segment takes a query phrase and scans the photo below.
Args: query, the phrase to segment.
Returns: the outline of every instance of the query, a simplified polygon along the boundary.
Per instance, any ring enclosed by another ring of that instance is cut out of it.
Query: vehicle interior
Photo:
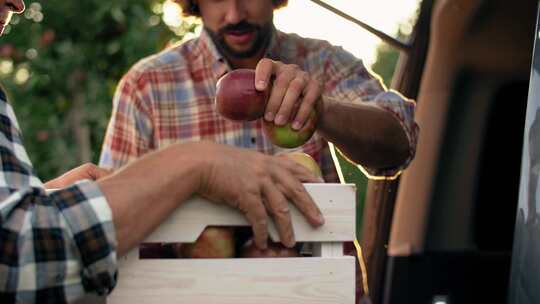
[[[501,0],[425,0],[421,3],[417,20],[409,40],[401,48],[400,59],[391,87],[418,101],[416,115],[421,131],[415,159],[399,179],[391,181],[368,181],[359,240],[365,265],[364,300],[374,303],[507,303],[512,249],[517,206],[524,127],[536,23],[538,1],[526,0],[509,2]]]

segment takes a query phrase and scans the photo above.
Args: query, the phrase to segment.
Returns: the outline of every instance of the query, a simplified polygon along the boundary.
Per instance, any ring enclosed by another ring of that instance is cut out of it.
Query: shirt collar
[[[228,71],[231,69],[229,65],[225,59],[217,49],[206,29],[203,29],[199,37],[198,42],[198,46],[202,61],[202,64],[206,65],[211,67],[213,76],[214,75],[217,80]]]
[[[279,52],[282,43],[280,35],[281,33],[274,27],[272,27],[272,33],[271,40],[266,52],[265,57],[269,58],[273,60],[280,60],[280,52]]]

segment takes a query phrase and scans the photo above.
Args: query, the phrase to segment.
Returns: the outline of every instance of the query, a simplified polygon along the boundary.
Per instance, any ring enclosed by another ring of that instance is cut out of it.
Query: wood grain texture
[[[355,258],[350,256],[342,256],[342,242],[355,240],[355,185],[327,184],[305,184],[306,189],[319,207],[325,218],[325,226],[315,229],[310,226],[296,208],[290,208],[296,240],[300,242],[313,242],[315,254],[322,257],[277,258],[195,259],[152,259],[140,260],[137,248],[119,259],[120,274],[117,287],[105,302],[112,304],[150,303],[219,304],[265,304],[354,304],[355,286]],[[247,226],[248,224],[241,213],[229,207],[212,203],[201,198],[193,198],[184,204],[145,241],[150,242],[193,242],[206,226]],[[278,240],[275,228],[272,223],[269,229],[273,240]]]
[[[339,258],[292,258],[270,259],[226,259],[196,260],[149,260],[139,261],[131,260],[132,263],[122,265],[118,286],[108,299],[109,304],[147,303],[222,304],[278,304],[354,304],[355,261],[353,257],[341,257]]]
[[[355,240],[355,186],[351,184],[346,185],[338,184],[305,184],[306,189],[319,207],[325,218],[325,225],[319,228],[312,228],[295,207],[291,207],[291,214],[296,241],[302,242],[347,241]],[[147,238],[145,242],[194,242],[206,226],[250,226],[243,216],[239,211],[227,206],[212,203],[204,199],[196,197],[185,203],[174,212],[166,222]],[[274,224],[270,222],[269,228],[270,236],[273,241],[280,241]]]

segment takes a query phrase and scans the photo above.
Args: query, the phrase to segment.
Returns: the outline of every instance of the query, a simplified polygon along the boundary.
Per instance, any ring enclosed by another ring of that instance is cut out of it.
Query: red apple
[[[173,258],[176,256],[172,250],[171,244],[163,243],[141,243],[139,246],[139,259],[160,259]]]
[[[226,227],[207,227],[194,243],[178,243],[174,245],[174,249],[177,255],[177,256],[185,258],[233,258],[235,255],[234,228]]]
[[[266,135],[271,141],[271,142],[277,146],[285,148],[295,148],[300,146],[307,142],[312,136],[316,130],[317,116],[316,112],[313,110],[310,114],[307,121],[301,129],[297,131],[293,129],[290,122],[282,126],[276,126],[273,122],[269,122],[265,120],[263,124],[263,130]]]
[[[246,242],[242,248],[241,257],[246,258],[270,258],[293,257],[300,257],[299,251],[294,248],[288,248],[284,246],[280,243],[269,242],[266,250],[261,250],[255,246],[253,239],[251,239]]]
[[[235,121],[250,121],[258,119],[263,116],[269,95],[267,90],[262,92],[255,89],[255,70],[249,69],[238,69],[230,72],[225,75],[218,80],[216,88],[216,96],[215,100],[217,112],[225,118]]]

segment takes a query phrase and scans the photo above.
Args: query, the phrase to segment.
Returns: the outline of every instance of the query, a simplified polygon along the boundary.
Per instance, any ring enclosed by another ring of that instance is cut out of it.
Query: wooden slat
[[[355,185],[327,184],[305,184],[306,188],[325,216],[326,224],[322,227],[315,229],[310,226],[296,208],[290,208],[296,240],[300,242],[312,242],[322,250],[329,253],[331,257],[272,258],[250,259],[157,259],[139,260],[137,249],[133,250],[126,256],[119,259],[120,271],[118,286],[108,298],[106,303],[119,304],[137,303],[234,304],[262,303],[275,304],[353,304],[355,291],[355,258],[341,255],[342,242],[355,240]],[[241,213],[229,207],[215,204],[200,198],[193,198],[180,207],[145,241],[156,242],[194,242],[205,226],[231,226],[248,225]],[[278,240],[275,228],[271,223],[270,233],[274,240]]]
[[[270,259],[222,259],[200,260],[130,260],[123,263],[118,286],[109,297],[107,303],[112,304],[144,303],[223,304],[330,304],[354,304],[355,261],[353,257],[341,257],[339,258],[292,258]]]
[[[300,242],[351,241],[355,239],[355,185],[327,184],[305,184],[306,189],[320,208],[325,218],[325,225],[316,229],[311,227],[295,207],[291,207],[291,214],[296,240]],[[206,226],[245,226],[249,225],[242,214],[236,210],[227,206],[215,204],[201,198],[196,197],[185,203],[174,212],[169,219],[147,238],[145,242],[194,242]],[[279,241],[278,234],[272,222],[269,229],[271,240]]]

